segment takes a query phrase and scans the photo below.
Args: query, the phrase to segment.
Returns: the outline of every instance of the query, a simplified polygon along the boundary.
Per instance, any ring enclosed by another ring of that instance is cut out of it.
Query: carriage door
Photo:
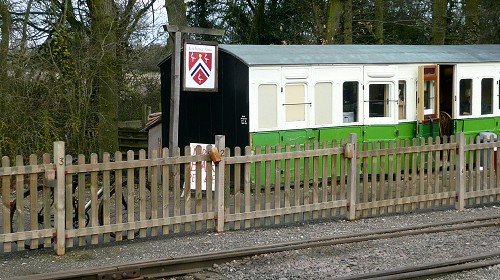
[[[416,137],[435,137],[439,135],[439,69],[437,65],[431,65],[427,66],[419,66],[418,73],[417,96],[417,132]]]
[[[310,129],[310,123],[309,123],[312,104],[310,98],[309,85],[310,67],[282,67],[283,80],[281,92],[282,121],[284,130],[280,130],[281,145],[291,144],[292,146],[296,143],[302,144],[306,141],[312,141],[317,140],[317,130]]]
[[[364,73],[363,113],[364,117],[363,141],[392,140],[396,139],[398,132],[397,128],[398,118],[398,97],[396,93],[398,89],[398,83],[396,74],[397,70],[397,66],[365,66]]]

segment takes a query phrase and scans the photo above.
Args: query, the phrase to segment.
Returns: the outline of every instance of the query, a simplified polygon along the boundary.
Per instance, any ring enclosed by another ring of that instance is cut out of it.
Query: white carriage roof
[[[326,64],[400,64],[423,63],[439,63],[444,64],[490,62],[500,62],[500,45],[378,45],[228,45],[220,44],[220,49],[236,57],[248,66],[271,65],[298,65],[311,64],[315,65]]]

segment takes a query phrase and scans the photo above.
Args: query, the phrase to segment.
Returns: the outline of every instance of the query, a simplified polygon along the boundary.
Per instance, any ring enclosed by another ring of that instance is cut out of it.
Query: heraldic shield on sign
[[[184,44],[184,91],[217,91],[217,42],[201,42],[191,41]]]

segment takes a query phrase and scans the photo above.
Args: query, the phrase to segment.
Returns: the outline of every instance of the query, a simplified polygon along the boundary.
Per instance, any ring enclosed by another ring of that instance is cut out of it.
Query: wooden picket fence
[[[496,168],[500,163],[500,158],[496,156],[500,143],[494,139],[471,138],[466,141],[463,134],[448,138],[436,138],[366,143],[358,143],[354,133],[347,140],[282,146],[271,146],[230,150],[226,148],[224,136],[216,136],[215,147],[208,145],[205,153],[199,145],[194,151],[185,146],[182,155],[179,148],[162,150],[161,157],[146,158],[145,150],[140,151],[138,156],[131,151],[124,155],[118,151],[112,156],[106,152],[99,160],[98,155],[72,157],[65,154],[63,142],[54,142],[54,154],[44,154],[41,159],[32,154],[27,160],[20,156],[16,157],[13,165],[8,157],[3,157],[1,166],[0,251],[7,252],[51,246],[59,256],[65,254],[65,248],[159,235],[174,235],[181,232],[234,230],[268,225],[285,224],[319,219],[342,218],[352,220],[367,217],[426,210],[457,209],[498,202],[500,197],[500,174]],[[220,162],[213,162],[211,155],[220,154]]]

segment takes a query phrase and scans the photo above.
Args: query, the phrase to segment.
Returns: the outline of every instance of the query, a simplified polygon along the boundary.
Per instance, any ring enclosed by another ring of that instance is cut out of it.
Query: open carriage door
[[[419,66],[418,73],[417,98],[417,132],[416,137],[435,137],[439,135],[439,67],[436,65],[431,65],[427,66]]]

